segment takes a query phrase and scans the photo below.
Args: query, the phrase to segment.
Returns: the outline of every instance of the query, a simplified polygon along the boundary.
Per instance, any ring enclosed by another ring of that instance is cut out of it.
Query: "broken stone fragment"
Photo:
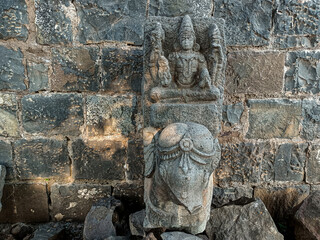
[[[162,239],[165,240],[201,240],[201,238],[195,236],[190,234],[187,234],[183,232],[166,232],[162,234],[161,235]]]
[[[146,232],[144,228],[143,227],[143,222],[146,214],[144,209],[140,211],[136,212],[130,215],[129,218],[129,222],[131,234],[134,236],[137,236],[146,237]]]
[[[0,166],[0,202],[3,194],[3,193],[4,183],[5,185],[6,170],[5,166],[1,165]],[[2,208],[2,206],[1,201],[0,203],[0,212]]]

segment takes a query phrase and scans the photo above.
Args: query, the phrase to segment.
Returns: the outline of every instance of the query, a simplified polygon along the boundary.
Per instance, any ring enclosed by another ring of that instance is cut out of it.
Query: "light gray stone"
[[[4,165],[0,165],[0,211],[2,210],[1,197],[2,199],[4,184],[5,184],[6,172],[6,167]]]
[[[183,232],[166,232],[161,234],[161,238],[164,240],[200,240],[202,239],[198,237],[190,234],[187,234]]]
[[[7,170],[6,177],[8,179],[13,179],[14,177],[14,169],[13,156],[13,152],[12,147],[10,142],[0,140],[0,165],[2,165],[6,167],[6,172]]]
[[[226,206],[219,208],[211,210],[211,217],[208,223],[206,228],[206,232],[210,240],[239,239],[254,240],[258,239],[271,240],[284,240],[283,236],[279,233],[276,226],[262,201],[259,198],[242,206],[240,205],[234,205]]]
[[[16,94],[10,93],[0,93],[0,136],[11,137],[17,137],[20,135],[18,117],[17,118],[18,105],[17,98]]]
[[[33,91],[47,90],[48,88],[48,66],[47,66],[44,64],[40,63],[28,62],[27,66],[29,82],[29,91]]]
[[[141,210],[141,211],[130,214],[129,219],[129,223],[131,234],[131,235],[136,236],[146,237],[146,232],[144,228],[143,227],[143,222],[146,214],[145,210]]]
[[[239,123],[241,117],[244,110],[244,107],[242,102],[240,102],[235,104],[229,105],[224,105],[223,110],[222,116],[224,122],[233,125]]]
[[[304,99],[302,103],[302,117],[303,115],[302,127],[301,136],[307,140],[311,140],[316,139],[320,137],[320,111],[319,113],[320,107],[320,103],[319,99]]]
[[[316,144],[313,144],[310,146],[309,157],[306,162],[306,181],[307,183],[316,184],[320,183],[320,145]]]

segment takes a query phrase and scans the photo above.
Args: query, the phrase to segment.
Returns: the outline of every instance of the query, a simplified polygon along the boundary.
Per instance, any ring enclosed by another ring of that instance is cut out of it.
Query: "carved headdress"
[[[180,36],[185,33],[192,33],[192,34],[195,38],[195,34],[193,26],[192,21],[189,15],[185,15],[181,23],[180,29],[179,32],[179,36]]]

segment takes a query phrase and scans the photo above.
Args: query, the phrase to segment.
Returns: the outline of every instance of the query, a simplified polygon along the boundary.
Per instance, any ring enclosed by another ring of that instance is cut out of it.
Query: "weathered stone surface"
[[[23,58],[23,55],[19,48],[17,51],[15,51],[7,48],[3,46],[0,46],[0,55],[2,56],[0,59],[0,90],[4,89],[13,90],[22,90],[26,89],[26,86],[24,82],[25,76],[24,71],[25,73],[25,70],[22,62]]]
[[[146,13],[146,1],[142,0],[134,0],[130,1],[118,0],[114,0],[106,2],[98,0],[77,0],[73,3],[75,4],[80,21],[79,27],[80,31],[79,39],[81,43],[87,43],[100,42],[108,40],[123,41],[133,42],[134,44],[141,45],[143,42],[143,29]]]
[[[283,72],[285,61],[285,54],[277,52],[264,52],[242,51],[237,52],[228,53],[228,60],[226,72],[226,83],[225,90],[227,94],[231,95],[240,93],[255,94],[268,94],[281,93],[283,85]]]
[[[16,97],[16,95],[11,93],[0,93],[0,136],[13,137],[17,137],[20,135],[19,130],[19,124],[17,116],[18,105]]]
[[[273,161],[274,157],[271,152],[271,148],[270,144],[266,143],[260,143],[256,144],[250,143],[240,143],[238,144],[228,144],[222,145],[221,160],[218,168],[216,171],[217,178],[220,186],[227,186],[234,183],[248,184],[253,183],[259,183],[262,181],[269,181],[274,179]]]
[[[86,101],[87,105],[87,110],[86,123],[87,127],[86,129],[88,136],[97,136],[116,135],[120,135],[127,136],[135,131],[134,120],[134,116],[136,112],[137,103],[136,97],[132,95],[108,96],[102,96],[97,95],[93,96],[88,96]]]
[[[281,0],[276,2],[275,8],[275,12],[274,25],[275,26],[274,33],[277,35],[301,35],[305,34],[314,35],[320,35],[320,28],[319,26],[320,20],[319,16],[320,10],[319,2],[317,0],[303,1],[295,0],[291,1]]]
[[[40,63],[28,62],[27,67],[29,83],[29,91],[36,92],[34,91],[47,90],[48,88],[48,66],[44,64]]]
[[[68,43],[72,41],[72,28],[70,16],[68,16],[68,8],[72,7],[71,1],[67,0],[58,1],[52,0],[35,0],[35,13],[36,15],[35,22],[37,29],[37,42],[40,44],[47,44]]]
[[[182,232],[177,232],[177,231],[175,232],[166,232],[161,234],[161,238],[164,240],[200,240],[202,239],[193,235]]]
[[[226,37],[227,45],[236,46],[247,45],[260,46],[267,45],[270,39],[270,33],[272,22],[272,1],[270,0],[265,1],[261,0],[257,1],[253,0],[244,1],[246,0],[237,1],[229,0],[217,0],[213,2],[215,5],[214,12],[214,17],[220,17],[225,19],[226,23]]]
[[[127,48],[123,49],[117,48],[104,48],[102,51],[102,84],[101,89],[106,91],[119,92],[132,91],[137,92],[141,92],[141,86],[143,67],[143,53],[141,49],[135,48]]]
[[[318,183],[320,183],[320,145],[316,144],[311,144],[310,148],[309,157],[306,162],[306,182],[313,184]]]
[[[290,222],[293,218],[293,214],[294,214],[298,205],[309,195],[310,191],[310,187],[307,185],[292,185],[294,186],[264,187],[259,187],[255,188],[254,192],[254,196],[259,198],[263,201],[272,217],[278,226],[284,225],[285,226],[290,226]],[[284,233],[286,233],[286,229],[284,229]]]
[[[186,104],[182,103],[180,104],[158,103],[152,105],[150,111],[151,120],[150,121],[150,125],[156,128],[163,128],[168,125],[172,123],[179,122],[193,122],[204,125],[211,131],[214,136],[217,136],[220,131],[221,117],[221,111],[220,107],[214,104]]]
[[[320,107],[320,100],[318,99],[304,99],[302,103],[302,114],[303,118],[302,125],[302,129],[301,133],[302,137],[308,140],[312,140],[320,137],[320,111],[319,113]]]
[[[3,190],[5,182],[6,174],[6,167],[4,165],[0,165],[0,213],[2,208],[1,199],[3,195]]]
[[[144,132],[145,174],[145,191],[146,217],[144,223],[144,227],[149,228],[158,228],[162,227],[168,229],[185,230],[193,234],[195,234],[203,232],[209,217],[212,195],[212,173],[219,163],[220,157],[220,147],[217,139],[214,139],[210,132],[205,126],[190,122],[188,123],[175,123],[169,125],[160,133],[150,137],[151,133]]]
[[[212,15],[213,7],[213,2],[209,0],[198,1],[196,0],[160,0],[151,0],[148,7],[149,11],[149,15],[154,16],[165,16],[170,17],[183,16],[188,14],[189,15],[197,17],[209,17]]]
[[[265,100],[249,100],[248,103],[250,108],[249,115],[249,128],[246,137],[249,138],[260,138],[264,139],[273,138],[290,138],[297,137],[299,133],[299,126],[302,114],[301,109],[301,102],[298,100],[276,99],[269,99]]]
[[[13,225],[10,231],[10,233],[17,239],[24,239],[28,234],[32,234],[34,230],[31,226],[23,223],[17,223]]]
[[[232,125],[239,123],[240,119],[244,109],[243,103],[241,102],[238,103],[230,105],[224,105],[223,108],[222,117],[224,122],[229,124]]]
[[[245,239],[252,240],[256,239],[275,240],[284,240],[283,236],[279,233],[276,226],[262,201],[259,198],[243,206],[237,205],[226,206],[219,208],[211,210],[211,217],[208,223],[206,228],[206,232],[210,240],[237,239]]]
[[[142,180],[144,177],[144,167],[143,146],[143,141],[139,139],[140,140],[137,139],[133,140],[129,140],[128,143],[128,157],[127,164],[128,168],[127,175],[128,179],[133,180]]]
[[[146,232],[144,228],[143,227],[143,223],[146,213],[144,209],[143,210],[136,212],[132,214],[130,214],[129,219],[129,223],[131,235],[136,236],[146,237]]]
[[[253,188],[249,186],[245,186],[241,185],[243,186],[225,188],[215,187],[213,188],[213,192],[212,205],[217,208],[222,206],[236,201],[242,198],[247,198],[249,199],[253,197]]]
[[[17,173],[19,179],[55,178],[65,178],[70,176],[70,164],[68,156],[67,145],[67,141],[65,140],[63,141],[51,139],[39,139],[27,140],[23,139],[15,142],[14,144],[15,162]]]
[[[52,65],[53,69],[51,80],[51,85],[53,90],[62,91],[98,91],[100,86],[100,79],[98,65],[98,53],[99,49],[95,47],[86,48],[82,47],[76,47],[72,48],[56,48],[52,49],[52,55],[53,61]]]
[[[320,42],[320,37],[318,36],[279,36],[277,37],[276,37],[273,43],[273,46],[280,49],[295,48],[312,48],[317,47]]]
[[[89,140],[85,142],[80,138],[72,143],[73,159],[73,176],[77,179],[83,179],[106,180],[124,180],[125,176],[125,168],[127,153],[126,147],[123,142],[114,140]]]
[[[83,123],[83,113],[82,98],[80,94],[49,94],[45,95],[27,95],[22,98],[22,118],[24,130],[30,133],[55,134],[59,134],[78,135],[80,132],[79,128]]]
[[[84,226],[84,230],[83,237],[85,240],[104,239],[111,236],[116,236],[116,229],[113,224],[114,212],[117,207],[121,206],[121,202],[113,197],[107,199],[103,199],[93,205],[85,219]]]
[[[47,194],[46,185],[33,183],[35,184],[5,184],[4,189],[2,200],[3,209],[0,213],[0,223],[33,222],[31,223],[40,222],[45,222],[49,221],[48,202],[48,198]]]
[[[51,215],[52,219],[59,220],[67,220],[84,221],[84,220],[92,205],[96,201],[102,198],[108,198],[111,194],[111,186],[94,184],[58,184],[56,183],[51,186],[51,192],[50,196],[51,200]]]
[[[12,147],[10,142],[8,142],[0,140],[0,165],[2,165],[6,167],[6,179],[13,179],[14,175],[14,168],[12,152]]]
[[[33,238],[32,236],[31,240],[42,240],[46,239],[50,240],[61,239],[67,239],[67,237],[65,233],[65,229],[63,226],[55,224],[56,223],[49,223],[47,224],[41,225],[33,234]]]
[[[294,93],[302,92],[311,93],[315,94],[320,92],[319,84],[320,78],[320,52],[310,51],[301,51],[297,52],[289,52],[285,64],[288,69],[285,74],[285,90]]]
[[[12,38],[17,38],[15,39],[26,41],[28,37],[28,31],[25,24],[28,24],[28,17],[27,8],[25,0],[20,0],[16,1],[12,0],[8,0],[0,2],[0,39],[6,40]]]
[[[302,182],[304,178],[304,172],[305,164],[307,157],[307,150],[308,144],[294,144],[288,143],[280,145],[275,155],[274,169],[275,173],[275,181],[293,181]]]
[[[128,209],[130,213],[133,213],[138,211],[145,207],[144,204],[144,189],[143,182],[142,182],[138,184],[120,183],[115,185],[113,189],[113,196],[114,196],[122,201],[125,207],[125,209]]]
[[[311,194],[305,199],[299,209],[295,215],[295,219],[297,219],[303,226],[303,227],[307,229],[311,236],[315,238],[316,239],[320,239],[320,191],[316,191]]]

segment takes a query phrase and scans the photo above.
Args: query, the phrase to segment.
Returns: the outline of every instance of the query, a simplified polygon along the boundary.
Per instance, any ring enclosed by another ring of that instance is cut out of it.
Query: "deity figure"
[[[146,217],[144,223],[144,227],[149,228],[155,228],[162,227],[170,229],[184,230],[194,234],[203,232],[209,219],[213,185],[213,178],[212,173],[218,164],[220,157],[220,147],[217,139],[214,139],[211,133],[205,126],[190,122],[185,123],[174,123],[169,125],[160,132],[145,131],[145,147],[144,151],[145,157],[145,176],[146,174],[145,189]]]

